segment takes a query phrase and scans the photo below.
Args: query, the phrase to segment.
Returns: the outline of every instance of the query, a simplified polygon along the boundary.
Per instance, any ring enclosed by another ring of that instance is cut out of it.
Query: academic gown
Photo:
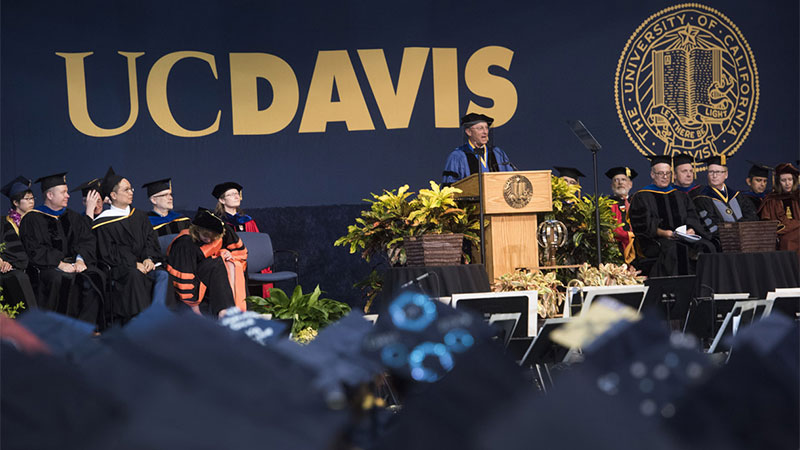
[[[165,216],[161,216],[151,210],[147,215],[152,226],[158,236],[162,236],[170,234],[176,234],[183,230],[188,228],[191,223],[191,219],[175,212],[171,211]]]
[[[679,191],[687,194],[691,198],[693,198],[701,192],[704,186],[693,183],[688,187],[683,187],[673,184],[672,187]]]
[[[29,278],[25,271],[29,265],[28,257],[19,236],[19,230],[17,224],[8,216],[3,216],[2,221],[2,231],[4,247],[0,253],[0,258],[12,265],[13,269],[6,273],[0,274],[0,285],[3,289],[2,293],[4,304],[15,305],[21,301],[25,303],[26,309],[37,308],[36,298]]]
[[[221,310],[236,306],[244,310],[244,298],[246,298],[246,286],[243,273],[246,266],[247,251],[241,240],[233,229],[226,225],[225,236],[209,244],[196,243],[191,237],[188,229],[180,232],[167,249],[168,261],[168,270],[178,304],[194,308],[205,314],[217,317]],[[223,248],[230,251],[236,263],[236,273],[231,274],[219,254]]]
[[[29,259],[29,264],[35,275],[32,281],[39,308],[57,311],[93,324],[97,324],[102,328],[105,324],[102,315],[104,276],[96,267],[96,251],[97,241],[82,215],[66,208],[55,211],[41,204],[29,212],[23,217],[19,227],[20,237]],[[57,268],[60,262],[74,263],[79,254],[88,268],[82,273],[65,273]]]
[[[740,201],[740,196],[738,191],[732,191],[726,188],[725,192],[718,190],[710,186],[705,186],[693,199],[695,205],[699,216],[706,224],[713,237],[715,244],[719,244],[719,225],[724,222],[732,222],[755,221],[760,220],[750,201],[746,200]],[[722,250],[719,246],[717,250]]]
[[[128,216],[107,216],[93,220],[92,229],[97,238],[98,256],[101,266],[108,270],[108,278],[113,281],[112,295],[109,304],[114,321],[125,323],[152,304],[153,280],[135,267],[137,263],[149,259],[156,263],[163,262],[162,254],[157,235],[145,213],[132,208]]]
[[[660,188],[652,184],[633,194],[629,214],[632,230],[636,238],[637,253],[646,258],[658,258],[648,276],[663,276],[682,275],[694,273],[695,257],[697,252],[715,252],[715,247],[710,240],[711,236],[698,217],[694,204],[687,195],[671,186]],[[656,229],[673,230],[684,224],[703,239],[693,243],[658,236]]]
[[[614,230],[614,236],[619,245],[626,263],[631,263],[635,258],[635,251],[633,247],[634,235],[630,227],[630,221],[628,216],[628,212],[630,205],[628,197],[624,199],[618,196],[612,196],[611,199],[617,202],[611,208],[617,222],[622,224]]]
[[[514,170],[508,157],[504,151],[497,147],[494,147],[491,152],[488,152],[488,160],[485,164],[481,164],[480,158],[475,152],[471,145],[467,143],[453,150],[448,157],[443,172],[442,183],[449,185],[474,173],[489,171],[493,172]]]
[[[772,193],[766,196],[759,212],[763,220],[778,220],[780,223],[778,231],[778,249],[783,250],[794,251],[800,254],[800,191],[792,191],[794,192],[780,194]]]
[[[239,213],[233,215],[225,213],[222,219],[225,224],[231,227],[238,232],[252,232],[256,233],[260,232],[256,222],[251,216]],[[269,298],[270,295],[269,290],[274,286],[272,283],[262,284],[262,298]],[[273,273],[271,267],[267,267],[260,272],[265,274],[269,273]]]
[[[758,211],[760,209],[761,205],[767,194],[764,192],[760,194],[756,193],[752,191],[740,192],[740,197],[741,201],[748,200],[752,203],[754,211]]]

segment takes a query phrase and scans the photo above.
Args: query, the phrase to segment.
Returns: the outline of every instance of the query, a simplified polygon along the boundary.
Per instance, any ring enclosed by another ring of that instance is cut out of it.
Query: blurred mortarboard
[[[1,188],[0,187],[0,192],[8,198],[10,199],[14,196],[23,192],[30,190],[31,184],[31,180],[26,178],[22,176],[18,176],[18,177],[11,181]]]
[[[614,167],[605,172],[605,174],[609,179],[613,179],[616,175],[625,175],[632,180],[639,174],[633,169],[628,167]]]
[[[215,215],[210,210],[203,208],[198,208],[197,212],[191,224],[193,224],[220,234],[224,231],[224,224],[222,220]]]
[[[715,164],[713,165],[727,166],[727,158],[724,154],[722,155],[716,155],[703,159],[702,162],[708,165]]]
[[[153,181],[142,185],[142,188],[146,188],[148,197],[152,196],[166,190],[172,190],[171,178],[167,178],[161,180]]]
[[[672,160],[674,168],[675,167],[685,164],[692,164],[693,168],[695,164],[695,160],[693,156],[685,153],[680,153],[682,154],[675,155]]]
[[[63,172],[38,178],[34,183],[40,183],[42,193],[53,187],[61,185],[66,185],[66,176],[67,172]]]
[[[664,163],[670,165],[672,164],[672,158],[668,155],[649,155],[651,156],[647,156],[647,158],[650,162],[651,167],[657,164]]]
[[[790,163],[782,163],[776,166],[775,171],[777,176],[788,173],[797,176],[800,174],[800,171],[796,168]]]
[[[113,167],[109,167],[109,168],[102,181],[101,180],[100,192],[103,197],[108,197],[115,187],[124,177],[120,176],[114,172]]]
[[[70,192],[74,192],[80,190],[83,197],[86,197],[91,190],[95,190],[99,192],[101,183],[99,179],[96,178],[89,181],[83,183],[70,191]]]
[[[576,168],[570,167],[557,166],[553,166],[559,173],[559,177],[569,177],[577,180],[579,178],[587,176],[580,171]]]
[[[460,123],[462,128],[468,128],[478,123],[483,122],[487,123],[490,127],[494,120],[494,119],[483,114],[474,113],[470,113],[460,118]]]
[[[17,321],[45,342],[55,355],[67,356],[76,348],[84,345],[91,344],[94,328],[92,324],[51,311],[40,309],[33,309],[20,316]]]
[[[215,186],[212,191],[212,196],[217,199],[221,198],[228,190],[235,189],[241,193],[243,188],[240,184],[233,182],[225,182]]]

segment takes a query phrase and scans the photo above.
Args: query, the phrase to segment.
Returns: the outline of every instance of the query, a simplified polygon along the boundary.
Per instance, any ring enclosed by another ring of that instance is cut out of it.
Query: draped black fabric
[[[709,288],[713,289],[713,293],[750,293],[751,297],[766,298],[767,293],[777,288],[789,288],[800,287],[800,264],[797,253],[788,251],[749,253],[731,253],[701,254],[698,260],[696,281],[697,285],[696,292],[709,293]]]
[[[469,165],[470,173],[471,174],[479,173],[480,161],[478,154],[464,150],[465,155]],[[488,151],[488,165],[489,171],[494,172],[500,171],[497,160],[495,156],[494,151]],[[481,151],[484,149],[476,149],[476,151]]]
[[[489,292],[491,287],[483,264],[467,264],[466,265],[444,266],[396,267],[388,269],[384,276],[384,284],[381,296],[381,302],[391,300],[399,293],[401,285],[427,273],[431,273],[427,277],[421,280],[415,288],[423,291],[433,297],[449,296],[454,293]],[[379,306],[374,304],[370,310],[377,311]]]

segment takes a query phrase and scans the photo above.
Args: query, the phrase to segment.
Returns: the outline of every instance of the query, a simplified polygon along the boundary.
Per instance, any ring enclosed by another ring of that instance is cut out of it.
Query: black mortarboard
[[[494,120],[494,119],[483,114],[470,113],[460,118],[461,127],[467,128],[480,122],[486,122],[490,127]]]
[[[198,208],[197,213],[191,223],[195,225],[221,234],[224,229],[224,224],[221,219],[220,219],[209,210],[204,208]]]
[[[147,188],[147,196],[149,197],[154,195],[165,190],[172,189],[171,182],[171,178],[168,178],[160,180],[154,181],[142,185],[142,188]]]
[[[225,192],[231,189],[235,189],[241,192],[243,187],[237,183],[233,182],[225,182],[215,186],[212,191],[212,196],[217,199],[221,198]]]
[[[124,177],[117,175],[114,171],[112,167],[109,168],[101,183],[100,192],[103,197],[108,197],[115,187]]]
[[[748,178],[756,177],[760,177],[769,178],[769,172],[776,170],[773,168],[765,165],[754,161],[746,160],[752,165],[748,173]]]
[[[22,176],[19,176],[13,180],[1,188],[0,187],[0,191],[4,195],[10,199],[16,195],[26,191],[30,190],[31,184],[31,180],[26,178]]]
[[[707,158],[703,159],[702,162],[706,163],[708,165],[713,164],[723,166],[727,166],[727,159],[725,155],[717,155]]]
[[[694,168],[695,161],[694,157],[688,154],[679,154],[673,157],[673,166],[676,167],[685,164],[692,164]]]
[[[568,177],[573,178],[577,180],[578,178],[587,176],[580,171],[576,168],[568,167],[557,166],[553,166],[559,173],[559,177]]]
[[[613,179],[617,175],[621,175],[619,174],[625,175],[632,180],[639,174],[633,169],[628,167],[614,167],[605,172],[605,174],[609,179]]]
[[[664,163],[670,165],[671,165],[672,161],[672,158],[668,155],[650,155],[652,156],[647,156],[647,158],[650,162],[651,167],[655,165],[660,163]]]
[[[82,184],[75,188],[70,191],[73,192],[80,190],[83,197],[86,197],[91,190],[95,190],[100,192],[100,185],[101,183],[99,179],[95,178]]]
[[[42,192],[44,192],[53,187],[61,185],[66,185],[66,176],[67,172],[63,172],[38,178],[34,183],[40,183]]]

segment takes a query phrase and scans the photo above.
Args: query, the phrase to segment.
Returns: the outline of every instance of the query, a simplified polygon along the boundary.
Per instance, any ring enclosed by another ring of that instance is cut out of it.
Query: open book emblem
[[[533,194],[532,184],[527,177],[520,175],[513,175],[507,179],[504,185],[503,192],[504,198],[507,204],[513,208],[517,209],[522,208],[529,204]]]
[[[738,28],[719,11],[699,4],[683,4],[661,10],[646,20],[629,38],[619,61],[615,79],[615,97],[619,118],[629,138],[643,156],[688,153],[698,160],[715,155],[731,156],[744,142],[755,120],[759,94],[758,75],[752,51]]]

